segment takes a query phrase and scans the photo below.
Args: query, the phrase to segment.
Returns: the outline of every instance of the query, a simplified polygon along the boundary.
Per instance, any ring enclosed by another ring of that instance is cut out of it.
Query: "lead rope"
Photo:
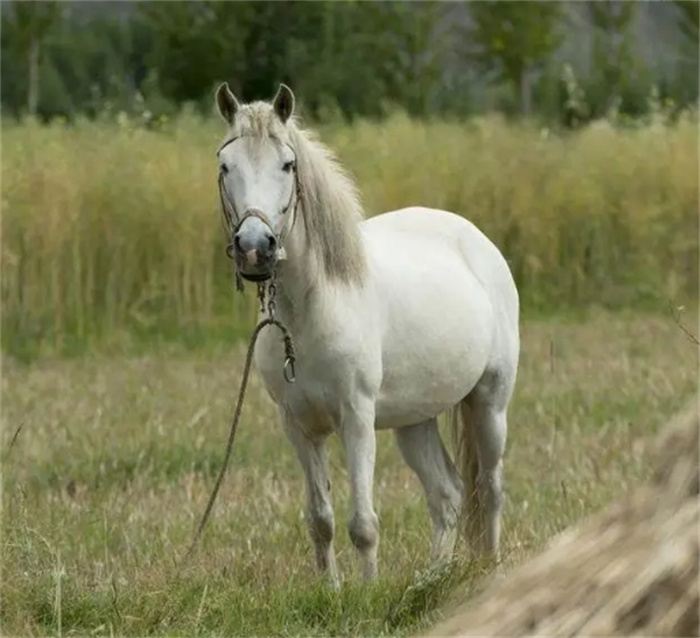
[[[295,354],[294,347],[290,332],[284,324],[275,317],[275,300],[276,288],[273,276],[267,292],[269,296],[267,306],[268,316],[260,321],[252,333],[247,352],[237,401],[230,427],[229,435],[222,466],[218,475],[202,518],[188,550],[181,562],[180,569],[182,568],[192,553],[209,518],[228,466],[233,448],[236,433],[241,414],[251,367],[255,344],[260,333],[266,326],[276,325],[282,333],[284,341],[285,357],[283,372],[285,380],[289,383],[295,383]],[[265,306],[265,284],[261,282],[258,286],[258,297],[263,311]]]

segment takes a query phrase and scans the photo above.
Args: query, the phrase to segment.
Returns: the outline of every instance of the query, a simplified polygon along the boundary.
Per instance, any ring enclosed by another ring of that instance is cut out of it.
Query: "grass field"
[[[225,132],[222,122],[183,116],[152,132],[127,121],[43,126],[28,124],[2,127],[2,349],[28,359],[49,352],[84,352],[129,333],[150,344],[155,337],[197,344],[217,336],[235,341],[252,319],[253,304],[232,302],[230,264],[226,259],[217,197],[215,150]],[[357,179],[368,215],[416,203],[456,211],[477,223],[506,255],[517,281],[526,315],[594,303],[608,307],[665,307],[670,299],[679,306],[698,296],[698,114],[685,114],[676,124],[617,128],[603,122],[574,133],[545,133],[532,123],[509,123],[493,115],[464,122],[418,122],[398,114],[385,121],[323,126],[320,135]]]
[[[379,582],[363,587],[345,528],[348,494],[341,452],[336,440],[331,450],[339,564],[346,583],[338,596],[317,585],[302,515],[304,504],[302,474],[274,419],[274,411],[254,376],[231,467],[198,554],[181,578],[176,577],[176,560],[185,550],[219,468],[242,361],[242,348],[192,351],[174,345],[138,357],[92,356],[71,359],[47,358],[29,365],[5,356],[2,380],[2,567],[0,619],[3,635],[171,635],[407,635],[433,619],[450,599],[467,597],[483,580],[465,564],[446,581],[416,587],[413,575],[427,566],[430,527],[418,482],[401,462],[390,433],[380,433],[375,497],[382,528]],[[650,472],[640,442],[697,393],[698,352],[670,317],[624,312],[591,311],[574,318],[524,322],[521,373],[510,416],[510,435],[505,467],[507,490],[504,542],[507,565],[513,565],[540,549],[550,536],[614,498],[622,498]],[[695,312],[686,323],[697,326]]]
[[[425,580],[431,530],[419,483],[400,460],[390,433],[380,433],[375,495],[382,530],[379,582],[363,587],[347,532],[348,490],[340,445],[333,441],[332,470],[339,564],[346,583],[338,595],[318,585],[303,518],[304,498],[301,471],[274,418],[275,411],[254,376],[229,474],[197,555],[180,576],[176,563],[188,545],[220,466],[243,357],[241,338],[250,334],[255,314],[254,295],[235,296],[219,221],[214,151],[224,132],[221,123],[185,114],[154,132],[129,121],[4,125],[2,129],[2,378],[1,447],[2,481],[0,619],[3,635],[261,635],[406,635],[418,630],[454,600],[466,598],[485,581],[479,568],[462,562],[450,574]],[[650,473],[640,442],[697,393],[698,351],[671,317],[668,304],[692,307],[685,322],[696,333],[698,293],[698,119],[691,112],[675,123],[616,128],[604,121],[576,132],[556,133],[490,116],[465,122],[415,122],[398,113],[383,122],[323,126],[320,135],[357,179],[368,215],[414,203],[443,208],[468,216],[491,237],[510,263],[521,294],[523,351],[506,455],[505,568],[538,551],[552,535],[614,498],[622,498]]]

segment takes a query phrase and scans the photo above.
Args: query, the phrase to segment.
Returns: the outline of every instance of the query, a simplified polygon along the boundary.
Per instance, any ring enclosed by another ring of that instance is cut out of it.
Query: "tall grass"
[[[698,293],[698,134],[696,118],[684,118],[672,126],[651,126],[620,130],[603,123],[570,135],[545,134],[531,124],[509,124],[494,116],[464,124],[440,122],[422,123],[397,115],[380,124],[360,122],[352,126],[328,126],[321,135],[358,179],[368,215],[410,204],[420,204],[452,210],[470,218],[486,232],[507,256],[520,288],[524,311],[591,304],[623,306],[672,301],[683,303]],[[253,302],[234,295],[218,210],[214,150],[223,133],[222,125],[185,116],[153,132],[126,122],[4,126],[2,134],[2,337],[4,349],[18,352],[39,347],[58,348],[130,332],[191,337],[247,329],[255,310]]]

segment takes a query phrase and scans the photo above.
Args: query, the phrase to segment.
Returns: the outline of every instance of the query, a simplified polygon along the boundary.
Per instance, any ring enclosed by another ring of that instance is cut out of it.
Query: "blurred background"
[[[241,100],[271,99],[280,80],[293,87],[304,123],[315,128],[357,179],[368,215],[414,203],[449,209],[473,219],[507,255],[522,294],[524,314],[601,306],[659,308],[697,298],[698,226],[698,2],[191,2],[2,2],[2,339],[5,350],[28,357],[45,350],[69,351],[128,336],[198,341],[247,335],[255,305],[233,294],[217,208],[214,151],[225,130],[212,105],[215,86],[225,79]]]
[[[30,112],[44,118],[102,114],[107,110],[172,115],[185,103],[209,113],[213,87],[224,78],[245,101],[269,95],[278,81],[290,83],[302,97],[307,115],[321,119],[337,114],[348,120],[362,116],[381,117],[395,105],[415,116],[467,115],[497,109],[510,114],[535,114],[565,122],[574,115],[563,65],[568,62],[587,99],[579,118],[596,118],[613,108],[634,117],[648,112],[650,93],[679,107],[696,102],[698,90],[698,2],[692,2],[327,2],[2,2],[2,106],[4,116]]]

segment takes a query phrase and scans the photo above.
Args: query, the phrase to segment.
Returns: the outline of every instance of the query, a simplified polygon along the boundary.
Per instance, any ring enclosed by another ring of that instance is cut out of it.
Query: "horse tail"
[[[479,468],[478,463],[474,415],[471,407],[465,398],[450,410],[449,417],[455,453],[455,465],[463,481],[462,510],[460,514],[462,532],[473,556],[478,555],[485,533],[485,526],[483,512],[483,504],[480,499],[477,483]]]

